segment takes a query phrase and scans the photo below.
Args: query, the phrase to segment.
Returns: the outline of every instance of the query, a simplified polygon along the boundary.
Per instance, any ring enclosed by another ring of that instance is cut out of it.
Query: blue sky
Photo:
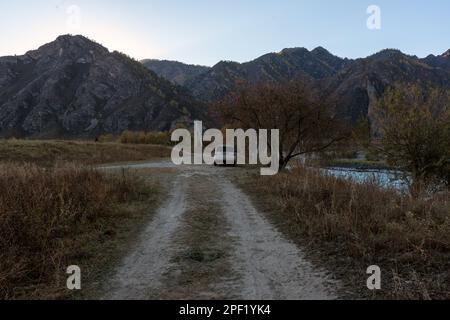
[[[305,47],[309,49],[321,46],[340,56],[354,58],[367,56],[385,48],[397,48],[407,53],[422,57],[431,53],[441,54],[450,48],[450,1],[443,0],[256,0],[15,0],[13,1],[0,1],[0,56],[25,53],[55,39],[58,35],[70,33],[86,35],[113,50],[123,51],[137,59],[152,58],[176,60],[194,64],[212,65],[222,60],[248,61],[268,52],[276,52],[287,47]],[[369,5],[378,5],[381,10],[381,30],[368,30],[366,23],[369,16],[366,11]],[[73,20],[75,11],[67,12],[68,8],[74,5],[80,9],[80,19]]]

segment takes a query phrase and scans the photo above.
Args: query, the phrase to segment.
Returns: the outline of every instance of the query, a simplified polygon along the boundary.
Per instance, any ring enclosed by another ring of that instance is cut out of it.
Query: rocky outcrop
[[[337,109],[341,116],[356,122],[362,117],[366,117],[369,113],[369,109],[373,106],[384,93],[387,87],[394,87],[398,85],[415,85],[442,88],[446,88],[450,87],[450,73],[442,69],[432,67],[416,57],[407,55],[397,50],[384,50],[376,54],[363,59],[356,60],[336,75],[320,82],[323,94],[332,98],[337,104]]]

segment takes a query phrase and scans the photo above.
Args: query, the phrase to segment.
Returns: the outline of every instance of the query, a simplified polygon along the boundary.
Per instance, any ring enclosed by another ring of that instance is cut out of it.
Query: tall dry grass
[[[83,164],[101,164],[114,162],[136,161],[140,161],[170,157],[171,148],[165,146],[145,145],[132,145],[117,143],[99,143],[75,141],[53,141],[19,140],[12,139],[8,140],[0,140],[0,162],[5,162],[9,161],[26,163],[30,162],[36,164],[50,167],[59,162],[75,162]]]
[[[381,189],[376,182],[359,184],[327,176],[316,170],[299,168],[290,173],[280,174],[275,177],[253,177],[247,186],[264,205],[281,227],[297,241],[303,244],[312,244],[316,251],[325,251],[326,264],[333,264],[333,270],[366,297],[374,294],[367,290],[365,281],[368,277],[365,272],[369,265],[379,265],[383,271],[383,290],[374,296],[379,298],[414,299],[433,299],[450,298],[450,192],[438,194],[428,198],[414,199],[400,194],[393,190]]]
[[[171,138],[171,132],[140,132],[124,131],[120,136],[118,140],[120,143],[127,144],[144,144],[168,146],[172,145]]]
[[[25,296],[30,298],[30,292],[41,286],[48,287],[61,285],[60,276],[70,264],[70,257],[84,254],[80,251],[81,244],[78,235],[93,228],[96,221],[114,213],[114,205],[126,201],[135,193],[133,181],[124,176],[107,176],[90,169],[81,169],[73,165],[66,165],[50,169],[46,169],[32,165],[9,165],[0,165],[0,298],[9,299]]]

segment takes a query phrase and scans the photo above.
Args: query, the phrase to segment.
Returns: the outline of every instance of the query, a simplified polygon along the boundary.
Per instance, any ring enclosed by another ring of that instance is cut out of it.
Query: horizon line
[[[354,61],[368,58],[385,51],[397,51],[407,56],[419,59],[424,59],[431,56],[438,57],[450,52],[450,49],[440,54],[435,54],[431,53],[423,57],[416,55],[407,53],[397,48],[385,48],[367,56],[354,58],[341,56],[335,54],[323,46],[320,45],[312,49],[304,46],[290,47],[285,47],[278,51],[273,51],[264,53],[250,60],[244,61],[243,62],[232,60],[220,60],[216,63],[212,65],[191,63],[178,60],[173,60],[160,57],[161,58],[151,58],[151,57],[140,59],[131,56],[127,53],[119,50],[111,49],[94,39],[82,34],[73,34],[67,33],[65,34],[61,34],[51,41],[43,44],[34,49],[28,49],[25,53],[2,56],[0,57],[12,57],[23,56],[32,51],[37,50],[44,46],[54,42],[63,37],[82,37],[107,49],[110,53],[115,52],[119,52],[128,56],[141,63],[147,60],[173,62],[177,62],[185,65],[211,68],[222,62],[229,62],[241,64],[246,64],[271,54],[281,54],[284,50],[301,49],[306,49],[309,53],[322,48],[332,55],[341,59]]]

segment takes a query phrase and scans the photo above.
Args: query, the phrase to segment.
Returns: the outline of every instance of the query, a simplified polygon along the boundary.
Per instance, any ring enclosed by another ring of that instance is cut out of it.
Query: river
[[[385,188],[393,188],[400,191],[407,191],[408,187],[404,180],[401,179],[401,173],[397,171],[389,170],[376,170],[378,169],[364,170],[354,169],[335,167],[330,168],[325,168],[321,170],[326,173],[330,175],[335,177],[342,178],[354,181],[358,183],[363,183],[369,181],[374,182]]]

